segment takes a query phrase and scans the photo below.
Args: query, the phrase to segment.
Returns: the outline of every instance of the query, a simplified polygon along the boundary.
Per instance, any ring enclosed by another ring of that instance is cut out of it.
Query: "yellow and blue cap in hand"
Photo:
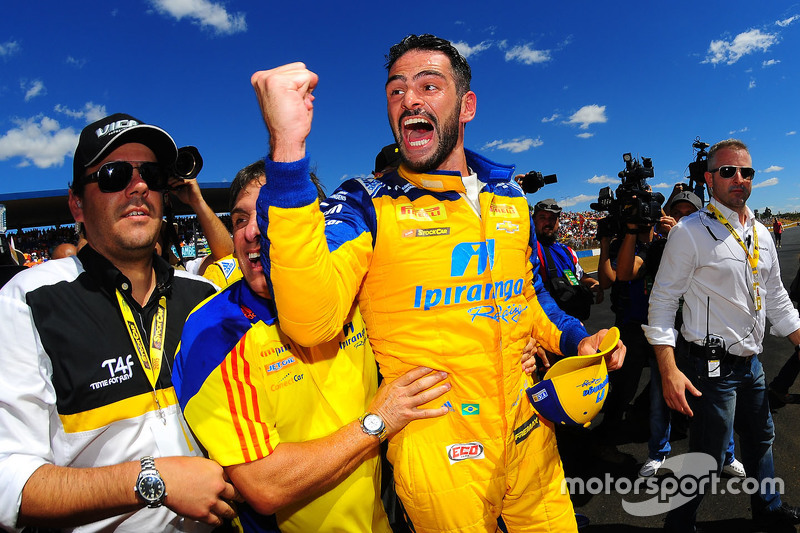
[[[587,427],[601,409],[606,398],[608,385],[608,373],[604,356],[616,348],[619,338],[619,330],[613,326],[602,340],[597,354],[563,358],[552,366],[545,375],[543,380],[528,388],[527,395],[535,410],[544,418],[557,424]]]

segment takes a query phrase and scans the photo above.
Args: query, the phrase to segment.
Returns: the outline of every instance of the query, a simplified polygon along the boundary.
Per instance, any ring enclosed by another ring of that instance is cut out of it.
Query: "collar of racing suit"
[[[398,170],[399,175],[417,187],[437,192],[452,191],[466,193],[460,172],[454,171],[440,171],[436,170],[423,173],[414,172],[402,164]],[[486,183],[503,181],[507,182],[512,178],[515,167],[511,165],[504,165],[493,162],[474,152],[464,149],[468,165],[477,175],[479,180]]]

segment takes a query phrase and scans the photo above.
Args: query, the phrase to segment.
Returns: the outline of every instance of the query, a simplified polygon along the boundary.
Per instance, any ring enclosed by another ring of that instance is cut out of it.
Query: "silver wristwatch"
[[[382,441],[386,436],[387,432],[385,424],[381,417],[379,415],[372,413],[366,413],[359,418],[362,431],[367,434],[378,437]]]
[[[163,501],[167,494],[164,482],[155,466],[154,458],[150,456],[145,456],[140,459],[141,469],[134,488],[135,493],[147,503],[147,507],[152,508],[162,507]]]

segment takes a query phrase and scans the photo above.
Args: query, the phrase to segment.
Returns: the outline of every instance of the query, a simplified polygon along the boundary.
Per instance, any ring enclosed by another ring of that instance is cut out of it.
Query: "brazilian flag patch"
[[[476,415],[480,414],[480,408],[479,404],[462,404],[461,409],[461,414],[465,416],[470,415]]]

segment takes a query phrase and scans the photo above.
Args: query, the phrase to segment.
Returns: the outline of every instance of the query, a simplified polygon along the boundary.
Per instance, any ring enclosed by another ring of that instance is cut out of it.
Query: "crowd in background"
[[[49,260],[54,248],[61,243],[77,244],[78,238],[76,234],[74,224],[60,225],[51,228],[10,230],[7,235],[13,238],[14,246],[17,250],[27,255],[33,265]],[[597,220],[606,214],[590,211],[573,212],[565,211],[561,215],[557,240],[577,251],[582,250],[597,248],[598,244],[595,238],[597,227]],[[206,242],[199,226],[196,222],[196,216],[175,217],[175,221],[178,225],[178,236],[182,245],[198,242]],[[230,230],[230,215],[221,215],[220,218]]]

